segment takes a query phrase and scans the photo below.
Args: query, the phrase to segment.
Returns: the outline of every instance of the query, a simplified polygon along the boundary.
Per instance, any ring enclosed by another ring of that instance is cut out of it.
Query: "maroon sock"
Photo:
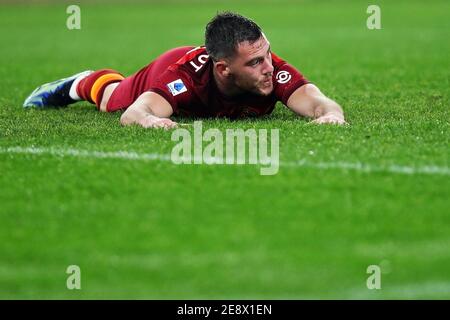
[[[94,72],[89,75],[80,81],[77,86],[76,90],[79,97],[91,103],[96,104],[99,109],[104,90],[106,87],[108,85],[115,82],[119,82],[125,78],[118,72],[114,70],[110,69],[102,69]]]

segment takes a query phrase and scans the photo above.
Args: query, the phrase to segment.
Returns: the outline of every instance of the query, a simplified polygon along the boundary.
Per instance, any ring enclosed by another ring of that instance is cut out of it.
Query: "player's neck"
[[[219,91],[224,95],[231,98],[241,95],[244,93],[241,89],[235,86],[232,80],[226,77],[221,76],[216,70],[217,69],[213,68],[213,72],[214,80]]]

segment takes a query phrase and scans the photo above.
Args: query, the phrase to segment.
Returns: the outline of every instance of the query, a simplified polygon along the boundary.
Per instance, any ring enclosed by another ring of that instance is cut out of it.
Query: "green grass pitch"
[[[89,299],[94,298],[203,299],[234,298],[290,299],[315,298],[369,299],[450,298],[449,136],[450,39],[449,1],[399,1],[376,1],[381,9],[382,30],[367,30],[367,1],[183,1],[126,3],[81,3],[81,30],[66,29],[66,4],[1,4],[0,9],[0,299]],[[20,147],[65,152],[70,149],[89,152],[127,152],[166,155],[172,151],[171,131],[119,126],[119,114],[102,114],[85,102],[60,110],[22,110],[22,101],[37,85],[88,69],[115,68],[128,76],[171,47],[203,44],[204,25],[219,10],[235,10],[256,20],[264,29],[275,52],[300,69],[313,82],[343,106],[350,126],[312,126],[279,104],[272,116],[256,121],[206,120],[203,128],[280,128],[280,162],[308,164],[283,166],[275,176],[261,176],[255,165],[174,165],[170,161],[12,152]],[[81,290],[66,289],[66,267],[77,264],[81,269]],[[368,265],[381,265],[381,290],[369,290],[366,285]]]

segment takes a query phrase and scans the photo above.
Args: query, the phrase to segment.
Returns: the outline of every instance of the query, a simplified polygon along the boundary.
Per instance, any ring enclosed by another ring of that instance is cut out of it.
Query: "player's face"
[[[229,64],[230,72],[236,86],[245,91],[249,91],[256,94],[265,96],[271,94],[273,90],[273,86],[272,77],[274,69],[272,62],[270,44],[264,35],[261,38],[253,43],[246,41],[239,44],[237,50],[237,54]]]

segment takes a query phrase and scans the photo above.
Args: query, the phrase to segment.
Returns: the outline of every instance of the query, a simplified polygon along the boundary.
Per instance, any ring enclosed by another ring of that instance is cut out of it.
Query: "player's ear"
[[[215,62],[215,67],[218,73],[223,76],[226,77],[228,77],[230,73],[230,70],[226,61],[222,60]]]

